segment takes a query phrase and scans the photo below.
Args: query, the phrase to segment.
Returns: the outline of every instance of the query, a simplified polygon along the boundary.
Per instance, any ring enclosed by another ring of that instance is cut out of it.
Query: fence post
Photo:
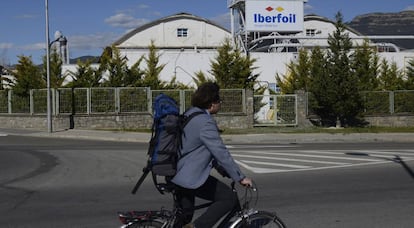
[[[12,114],[12,90],[9,90],[8,93],[8,99],[7,97],[8,101],[8,113],[11,114]]]
[[[247,123],[247,127],[249,128],[253,128],[254,126],[254,117],[255,119],[254,110],[254,94],[253,90],[249,89],[244,89],[242,90],[243,102],[243,109],[246,113]]]
[[[33,89],[30,89],[29,92],[29,109],[30,115],[33,115],[34,113],[34,104],[33,93]]]
[[[179,90],[179,101],[180,113],[184,113],[185,109],[185,91],[183,90]]]
[[[91,114],[91,88],[87,88],[87,113],[88,115]]]
[[[57,110],[57,103],[59,103],[56,96],[56,89],[52,88],[51,87],[51,92],[52,100],[51,98],[52,105],[51,103],[52,107],[52,116],[56,116]],[[53,118],[51,121],[53,122]]]
[[[60,114],[60,91],[59,89],[55,89],[56,100],[55,98],[56,104],[55,102],[56,106],[55,104],[56,107],[56,111],[55,114],[58,115]]]
[[[114,98],[115,100],[115,113],[118,114],[119,114],[120,110],[120,89],[122,88],[116,87],[114,88],[115,92],[114,90],[115,94]]]
[[[395,104],[394,99],[394,91],[390,91],[389,94],[389,100],[390,108],[389,106],[390,110],[390,113],[393,114],[395,110],[394,109],[394,102]]]
[[[148,100],[147,98],[148,106],[147,104],[148,112],[148,113],[152,114],[152,91],[150,87],[146,87],[147,89],[146,88],[147,94],[147,96]]]
[[[300,127],[307,127],[312,126],[311,122],[307,119],[308,109],[308,93],[307,93],[303,90],[297,90],[296,92],[295,90],[296,98],[296,110],[297,126]]]

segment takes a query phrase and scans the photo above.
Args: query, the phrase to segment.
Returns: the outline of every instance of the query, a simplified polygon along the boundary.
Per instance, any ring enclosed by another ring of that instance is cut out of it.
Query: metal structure
[[[251,52],[297,52],[301,48],[311,48],[316,45],[308,44],[303,40],[314,40],[318,39],[327,40],[328,36],[312,36],[300,35],[301,32],[289,32],[273,31],[269,32],[257,31],[246,31],[246,1],[250,0],[228,0],[228,8],[230,9],[231,21],[231,33],[236,44],[247,54]],[[414,40],[414,35],[404,35],[400,36],[392,35],[372,35],[370,36],[361,36],[351,39],[364,41],[365,39],[372,40],[382,40],[405,39]],[[371,46],[376,46],[379,51],[390,52],[400,52],[399,48],[395,45],[391,43],[385,43],[372,43]],[[308,0],[292,0],[295,1],[301,1],[305,4]],[[277,3],[277,0],[272,1]]]

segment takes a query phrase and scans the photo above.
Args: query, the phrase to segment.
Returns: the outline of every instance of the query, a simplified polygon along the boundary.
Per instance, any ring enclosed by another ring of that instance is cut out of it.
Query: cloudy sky
[[[229,10],[227,6],[228,1],[222,0],[122,0],[115,1],[105,0],[72,0],[68,1],[48,0],[49,22],[50,39],[53,40],[55,31],[61,31],[63,35],[67,37],[69,44],[70,59],[85,55],[100,55],[104,47],[109,45],[128,31],[151,21],[180,12],[190,13],[213,21],[226,27],[230,25]],[[31,56],[34,63],[38,64],[42,62],[42,58],[45,54],[46,27],[45,12],[45,0],[8,0],[1,3],[0,23],[0,65],[16,64],[20,55]],[[338,11],[342,12],[346,22],[358,15],[375,12],[399,12],[405,10],[414,10],[414,2],[405,0],[380,0],[374,1],[368,0],[364,1],[358,0],[309,0],[305,5],[305,14],[317,14],[332,19]]]

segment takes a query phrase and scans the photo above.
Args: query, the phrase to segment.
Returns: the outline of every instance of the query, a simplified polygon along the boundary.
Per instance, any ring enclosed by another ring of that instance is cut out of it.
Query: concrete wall
[[[375,126],[394,127],[413,127],[414,125],[414,115],[404,115],[406,116],[398,115],[391,115],[389,116],[385,116],[365,117],[365,120],[368,121],[370,126]]]
[[[133,114],[131,115],[76,115],[72,117],[68,115],[57,116],[53,117],[52,125],[54,131],[64,130],[72,128],[79,129],[150,129],[152,125],[152,118],[150,114]],[[32,115],[34,116],[26,115],[0,115],[0,128],[6,128],[19,129],[23,128],[28,129],[32,129],[47,130],[47,119],[46,115]],[[220,128],[224,129],[227,128],[251,128],[253,125],[253,119],[251,115],[243,114],[235,115],[221,114],[214,116]]]

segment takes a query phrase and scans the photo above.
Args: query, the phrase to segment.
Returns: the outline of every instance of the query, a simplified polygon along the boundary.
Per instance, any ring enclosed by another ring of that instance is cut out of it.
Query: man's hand
[[[252,187],[253,185],[253,183],[251,179],[246,177],[244,178],[240,181],[241,186],[242,185],[248,187]]]

